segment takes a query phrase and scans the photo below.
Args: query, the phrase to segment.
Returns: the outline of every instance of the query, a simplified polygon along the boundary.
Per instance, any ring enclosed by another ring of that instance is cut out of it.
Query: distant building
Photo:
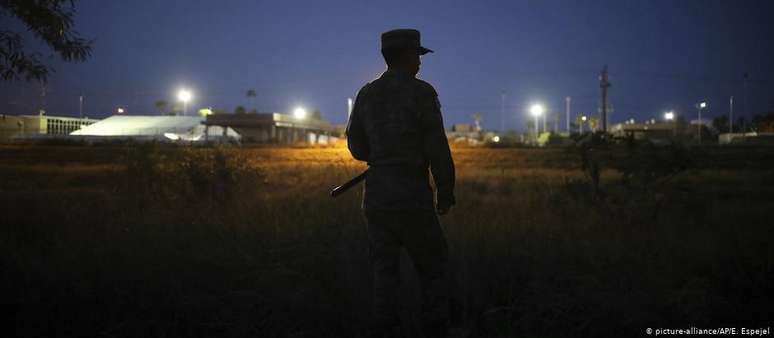
[[[708,128],[712,128],[712,121],[709,119],[700,119],[702,120],[697,119],[694,119],[690,120],[689,124],[693,126],[696,126],[700,124],[705,127]]]
[[[631,137],[638,140],[644,139],[655,140],[668,140],[674,138],[677,133],[677,123],[673,122],[658,122],[654,120],[650,120],[643,123],[636,123],[630,121],[613,125],[610,129],[610,133],[614,136],[621,137]]]
[[[726,133],[718,135],[718,140],[719,144],[724,145],[774,145],[774,133],[768,132],[750,132],[748,133]]]
[[[489,142],[499,142],[500,138],[496,133],[489,131],[484,131],[477,127],[469,124],[454,124],[451,129],[446,131],[446,136],[452,143],[459,144],[477,145]],[[498,136],[496,140],[494,136]]]
[[[346,136],[346,131],[347,125],[346,123],[344,124],[339,124],[333,125],[333,135],[337,135],[340,137],[345,138]]]
[[[94,139],[105,138],[172,141],[238,140],[242,137],[231,128],[226,127],[205,125],[203,117],[179,116],[139,116],[115,115],[74,132],[70,135]]]
[[[44,137],[44,135],[66,135],[99,121],[95,119],[40,115],[27,115],[15,116],[2,114],[0,117],[0,139],[21,138]]]
[[[471,132],[475,131],[475,129],[473,125],[467,124],[462,123],[460,124],[456,124],[452,125],[452,131],[457,132]]]
[[[226,126],[235,130],[243,137],[243,142],[291,144],[295,143],[318,144],[328,144],[339,139],[333,135],[338,135],[334,127],[328,122],[318,116],[313,115],[303,118],[298,118],[288,114],[276,113],[246,113],[242,114],[215,114],[207,116],[205,124],[210,125]]]

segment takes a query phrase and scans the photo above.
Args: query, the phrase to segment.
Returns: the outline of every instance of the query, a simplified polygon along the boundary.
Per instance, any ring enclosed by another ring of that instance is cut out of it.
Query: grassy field
[[[369,308],[371,279],[364,220],[360,210],[360,188],[334,200],[327,196],[330,188],[359,173],[365,166],[352,160],[345,148],[191,148],[145,145],[82,146],[0,145],[0,288],[10,332],[18,336],[187,337],[191,336],[256,337],[364,337]],[[770,325],[774,275],[772,212],[774,205],[774,148],[718,148],[663,150],[600,149],[587,156],[574,149],[508,149],[454,148],[453,155],[457,168],[457,206],[440,220],[449,240],[455,312],[473,337],[558,337],[643,336],[646,328],[766,327]],[[407,332],[412,332],[418,291],[410,268],[403,271],[406,281],[402,302]]]

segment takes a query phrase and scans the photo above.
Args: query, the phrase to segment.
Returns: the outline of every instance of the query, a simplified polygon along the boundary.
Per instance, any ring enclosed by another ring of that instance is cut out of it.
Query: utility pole
[[[703,101],[697,104],[698,114],[698,127],[697,131],[698,137],[698,142],[700,145],[702,140],[702,136],[701,134],[703,125],[702,116],[702,110],[706,108],[707,108],[708,105],[706,101]]]
[[[608,104],[607,100],[608,98],[607,94],[608,88],[612,86],[608,80],[608,74],[607,65],[605,65],[599,77],[600,81],[601,95],[602,100],[601,115],[602,130],[603,134],[607,134],[607,112]]]
[[[506,95],[505,91],[501,91],[501,127],[500,129],[503,134],[505,133],[505,107],[505,103]]]
[[[570,106],[571,98],[572,97],[568,96],[565,98],[566,102],[566,130],[569,136],[570,132]]]
[[[47,87],[45,82],[41,82],[40,104],[39,112],[38,112],[41,116],[45,114],[46,104]]]
[[[748,109],[747,90],[747,84],[749,76],[749,75],[746,71],[743,75],[743,103],[742,101],[743,107],[742,114],[744,114],[749,113]]]
[[[733,110],[734,98],[732,95],[730,98],[729,104],[730,102],[729,121],[729,133],[733,133]]]
[[[702,139],[701,135],[702,127],[702,119],[701,112],[702,108],[700,107],[698,111],[698,143],[701,144]]]

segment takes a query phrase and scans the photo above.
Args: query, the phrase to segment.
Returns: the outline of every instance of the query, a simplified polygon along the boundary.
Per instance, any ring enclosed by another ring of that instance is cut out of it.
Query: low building
[[[610,128],[610,132],[613,136],[620,137],[631,137],[637,140],[647,139],[652,140],[668,140],[674,138],[678,131],[676,122],[664,122],[648,121],[644,123],[638,123],[630,122],[615,124]]]
[[[457,124],[452,125],[452,131],[457,132],[472,132],[477,131],[475,127],[469,124],[461,123]]]
[[[750,132],[748,133],[726,133],[718,135],[718,140],[719,144],[724,145],[774,145],[774,133],[768,132]]]
[[[95,119],[40,115],[27,115],[15,116],[2,114],[0,118],[0,139],[23,138],[43,137],[45,135],[68,135],[73,132],[100,121]]]
[[[447,138],[451,143],[456,144],[479,145],[484,143],[493,142],[497,143],[501,141],[499,135],[492,131],[476,130],[476,128],[471,128],[459,127],[459,125],[454,125],[451,130],[447,130],[445,133]]]
[[[463,143],[467,143],[473,145],[479,144],[484,141],[484,136],[482,132],[474,131],[457,131],[453,130],[449,131],[447,129],[446,134],[447,139],[453,143],[457,143],[458,144]]]
[[[311,116],[303,118],[298,118],[288,114],[276,113],[246,113],[242,114],[215,114],[207,116],[205,124],[210,125],[226,126],[235,130],[243,137],[243,142],[290,144],[296,143],[315,144],[327,144],[338,140],[335,128],[328,122],[319,117]]]
[[[179,116],[139,116],[115,115],[74,132],[69,135],[92,139],[109,138],[147,140],[172,141],[177,141],[240,140],[241,136],[231,128],[204,124],[203,117]]]

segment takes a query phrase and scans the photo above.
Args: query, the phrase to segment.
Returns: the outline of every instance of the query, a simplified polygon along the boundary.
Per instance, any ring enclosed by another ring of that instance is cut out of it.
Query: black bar
[[[334,198],[342,194],[365,179],[367,174],[368,170],[365,171],[341,185],[333,189],[330,194]]]

